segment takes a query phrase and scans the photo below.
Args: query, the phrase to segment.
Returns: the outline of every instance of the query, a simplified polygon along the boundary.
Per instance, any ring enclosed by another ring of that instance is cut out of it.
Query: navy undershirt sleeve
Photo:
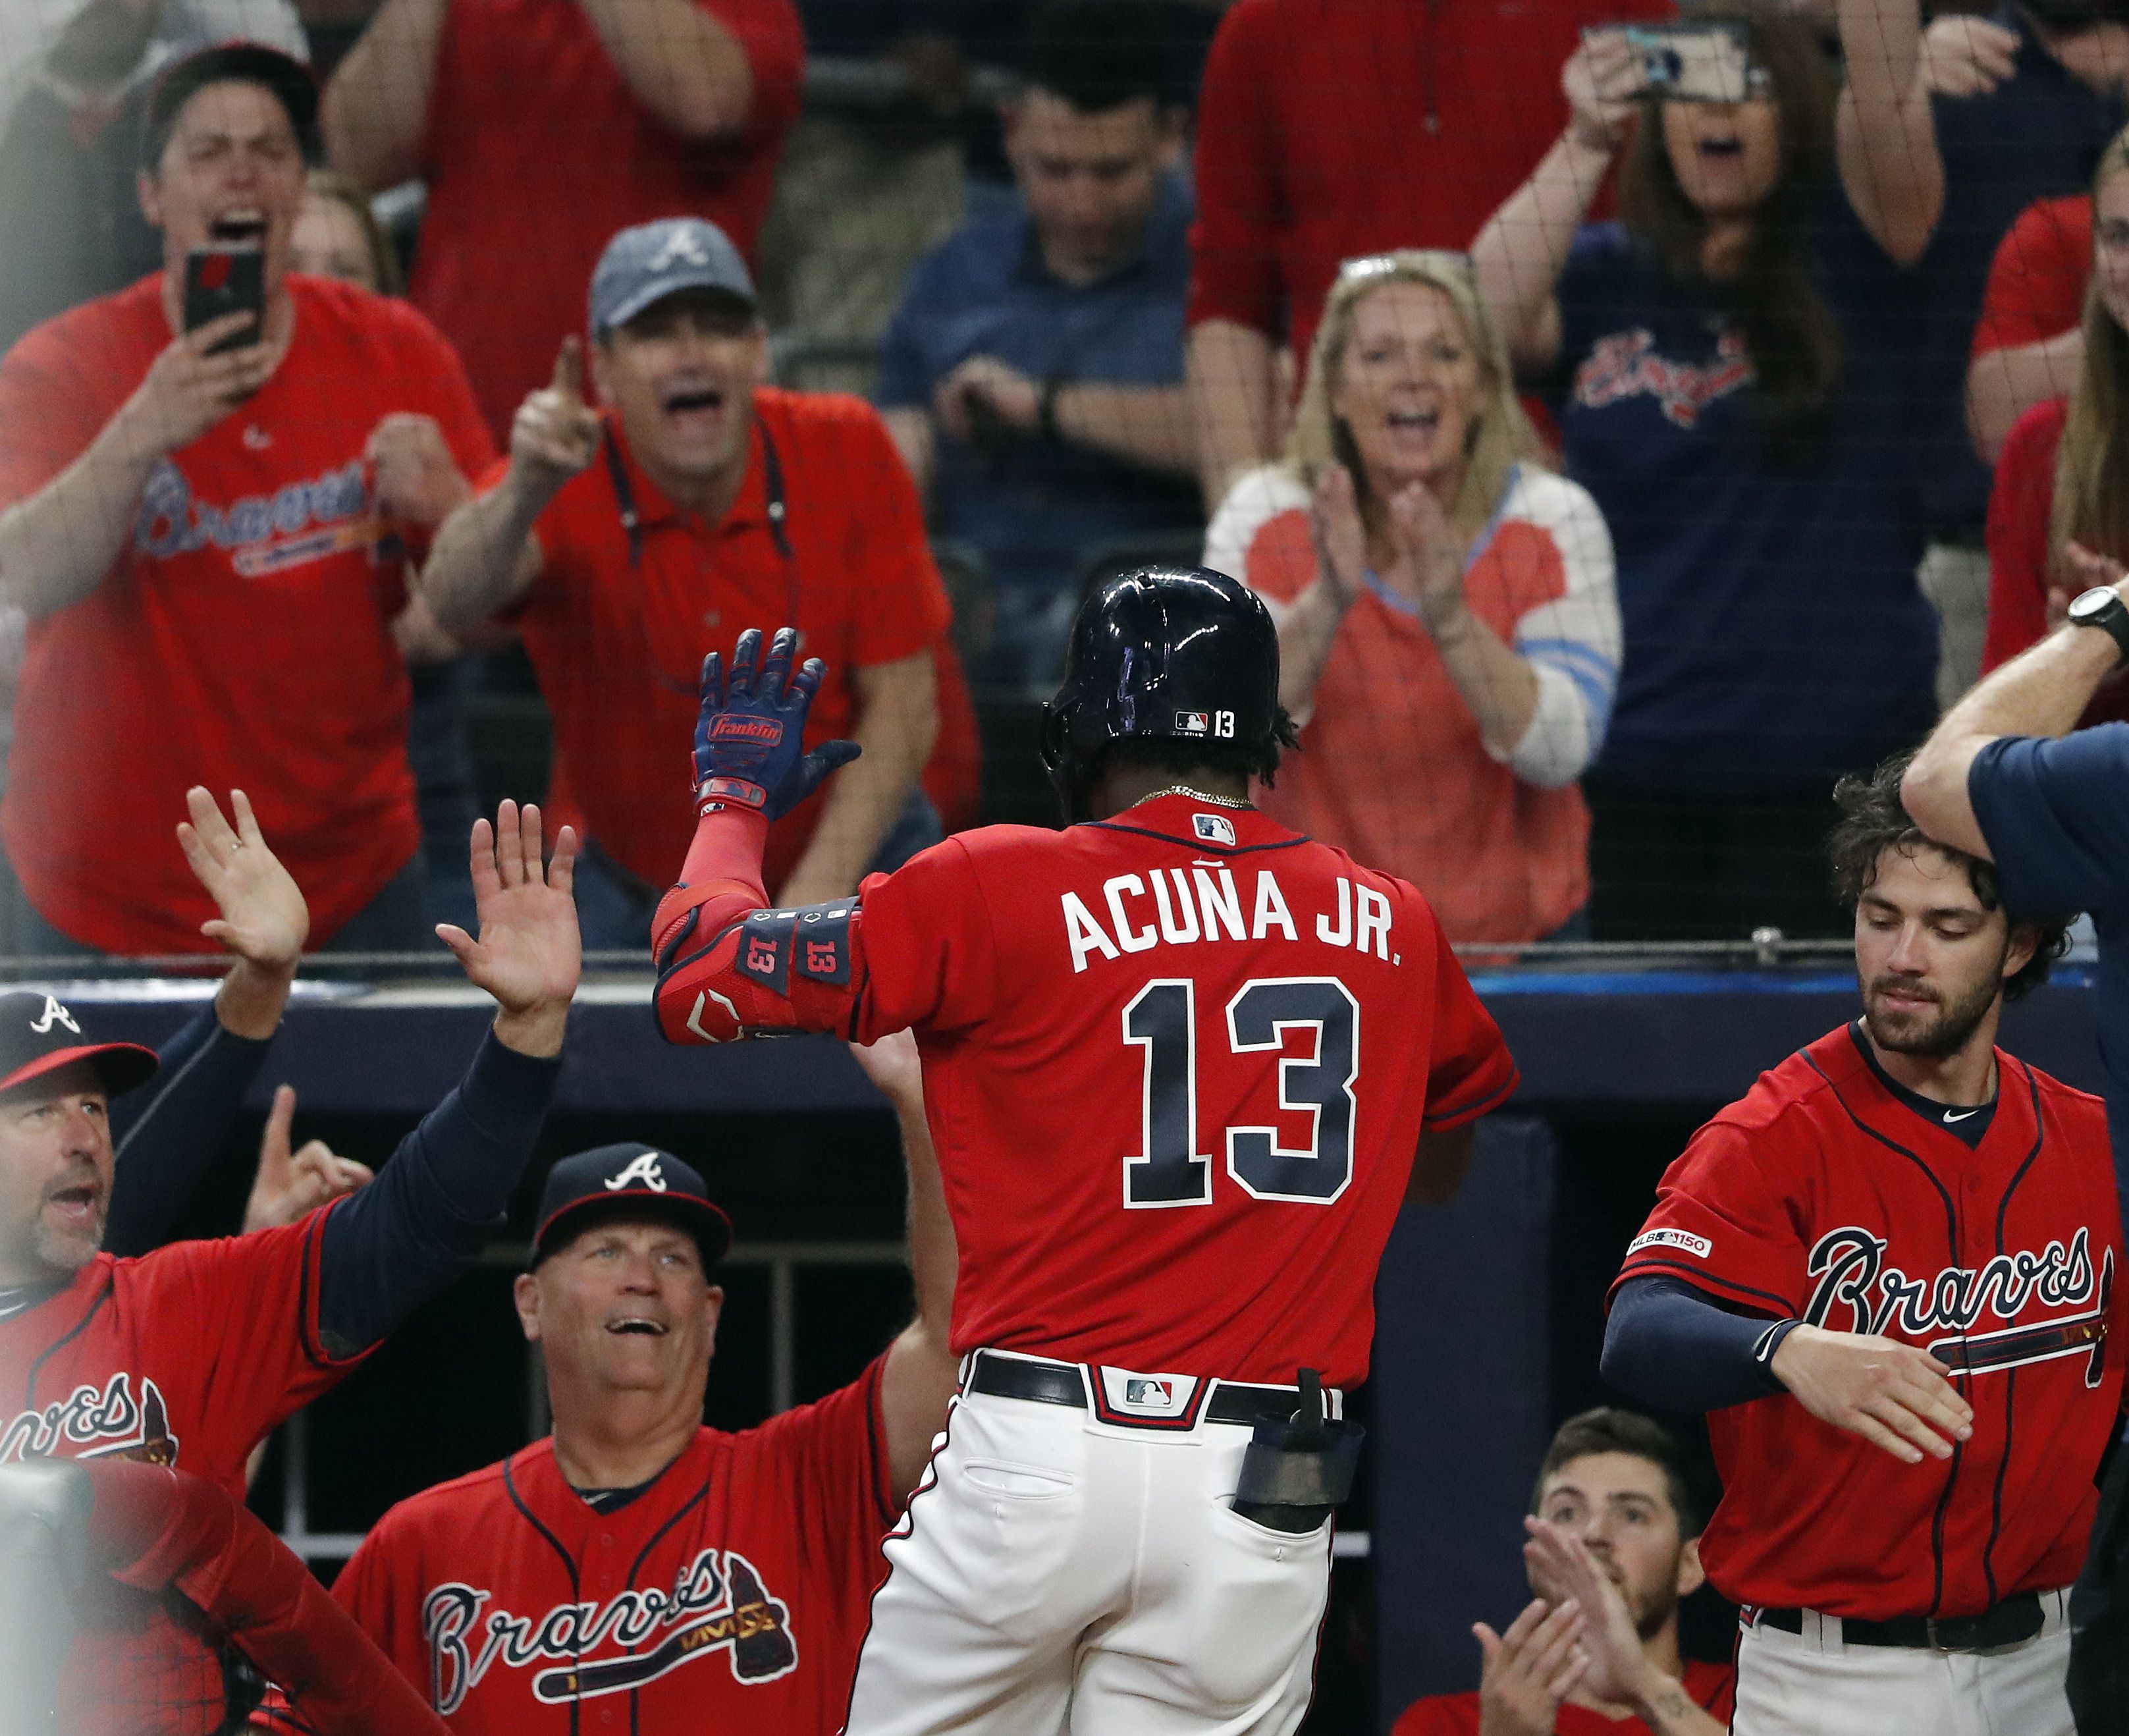
[[[115,1099],[110,1109],[116,1166],[104,1242],[108,1252],[122,1257],[145,1253],[163,1243],[217,1157],[272,1043],[240,1037],[222,1027],[211,1004],[159,1050],[160,1069],[148,1086]]]
[[[560,1061],[522,1056],[488,1034],[460,1084],[402,1141],[371,1185],[335,1207],[325,1227],[320,1257],[320,1328],[327,1347],[336,1356],[348,1356],[379,1341],[465,1271],[503,1223],[507,1204],[529,1161],[560,1075]]]
[[[1784,1390],[1771,1372],[1773,1354],[1798,1322],[1733,1314],[1683,1280],[1650,1275],[1622,1285],[1611,1305],[1600,1369],[1607,1384],[1646,1403],[1674,1412],[1703,1413],[1764,1398]]]

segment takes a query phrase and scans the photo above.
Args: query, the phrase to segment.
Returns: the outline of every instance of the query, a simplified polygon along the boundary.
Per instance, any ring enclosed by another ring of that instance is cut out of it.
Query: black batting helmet
[[[1279,648],[1274,625],[1260,599],[1229,576],[1205,568],[1155,565],[1122,574],[1091,594],[1079,609],[1070,635],[1062,685],[1044,709],[1041,739],[1041,758],[1070,822],[1081,817],[1084,799],[1102,751],[1117,741],[1155,739],[1241,749],[1253,770],[1268,777],[1276,765],[1280,746],[1293,741],[1293,726],[1279,703]]]

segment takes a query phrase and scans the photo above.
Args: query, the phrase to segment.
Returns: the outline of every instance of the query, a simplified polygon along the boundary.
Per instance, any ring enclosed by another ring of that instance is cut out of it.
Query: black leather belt
[[[980,1351],[975,1352],[964,1390],[985,1395],[1011,1398],[1082,1409],[1088,1409],[1087,1376],[1079,1365],[993,1356]],[[1255,1385],[1215,1380],[1200,1419],[1219,1424],[1249,1425],[1265,1417],[1290,1418],[1301,1402],[1298,1387]]]
[[[2040,1635],[2046,1623],[2041,1594],[2031,1592],[2011,1596],[1976,1615],[1947,1619],[1907,1615],[1881,1621],[1839,1617],[1843,1644],[1962,1653],[1987,1651],[2022,1643]],[[1793,1609],[1761,1609],[1757,1620],[1764,1625],[1799,1635],[1803,1632],[1803,1610]]]

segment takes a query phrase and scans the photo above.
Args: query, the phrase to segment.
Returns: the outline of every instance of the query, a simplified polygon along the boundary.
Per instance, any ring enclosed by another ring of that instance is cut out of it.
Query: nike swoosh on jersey
[[[1962,1121],[1979,1113],[1979,1109],[1974,1109],[1955,1114],[1950,1112],[1945,1113],[1942,1118],[1946,1124],[1950,1124]]]

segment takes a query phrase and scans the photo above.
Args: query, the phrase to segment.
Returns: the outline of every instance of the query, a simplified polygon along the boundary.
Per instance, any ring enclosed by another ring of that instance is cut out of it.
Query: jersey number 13
[[[1313,1031],[1313,1054],[1283,1057],[1278,1065],[1281,1109],[1310,1113],[1313,1133],[1305,1149],[1284,1147],[1274,1127],[1229,1127],[1226,1131],[1226,1169],[1248,1195],[1259,1199],[1327,1204],[1343,1194],[1352,1173],[1360,1007],[1351,993],[1336,977],[1260,979],[1246,983],[1226,1004],[1228,1046],[1236,1054],[1284,1049],[1290,1029]],[[1128,1209],[1210,1204],[1212,1196],[1212,1158],[1198,1151],[1195,984],[1187,979],[1150,981],[1124,1009],[1123,1040],[1143,1049],[1143,1150],[1124,1164],[1124,1204]]]

